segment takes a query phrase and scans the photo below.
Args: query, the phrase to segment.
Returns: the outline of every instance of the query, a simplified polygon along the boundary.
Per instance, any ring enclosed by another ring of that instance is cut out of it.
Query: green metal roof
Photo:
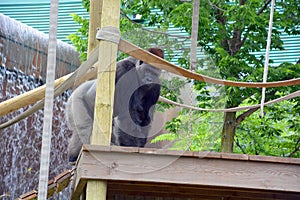
[[[50,0],[14,0],[12,3],[12,0],[0,0],[0,12],[7,16],[8,16],[39,30],[40,31],[48,34],[49,26]],[[89,15],[83,7],[81,0],[59,0],[59,9],[58,24],[57,37],[61,40],[70,43],[70,41],[65,37],[72,33],[75,33],[80,26],[74,22],[70,14],[75,13],[79,15],[84,17],[89,18]],[[285,51],[271,51],[270,55],[270,59],[274,60],[274,66],[281,64],[283,62],[287,62],[296,63],[300,57],[300,36],[289,36],[283,33],[282,37],[284,44]],[[169,34],[180,35],[186,35],[179,29],[172,26],[169,30]],[[171,60],[175,63],[180,56],[180,52],[175,52],[176,56]],[[264,56],[266,52],[253,53],[259,57],[260,55]],[[203,52],[198,52],[199,57],[203,56]],[[187,42],[187,47],[191,43]]]
[[[51,0],[13,0],[0,0],[0,11],[1,13],[36,29],[47,34],[48,34],[49,30],[50,1]],[[72,43],[65,37],[72,33],[75,33],[80,26],[74,22],[70,14],[75,13],[81,16],[85,17],[89,17],[89,15],[83,7],[81,0],[60,0],[59,3],[57,38],[65,42]]]

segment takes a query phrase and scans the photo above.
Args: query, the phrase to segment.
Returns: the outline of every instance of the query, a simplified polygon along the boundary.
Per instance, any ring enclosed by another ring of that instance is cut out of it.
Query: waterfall
[[[44,84],[46,72],[46,67],[48,40],[49,36],[8,17],[0,14],[0,102],[4,101],[18,95]],[[0,166],[0,199],[14,199],[22,194],[38,188],[38,184],[40,155],[43,118],[43,110],[39,111],[27,118],[12,126],[0,131],[0,153],[1,157]],[[60,173],[70,168],[68,161],[67,147],[69,138],[71,133],[68,129],[64,117],[64,110],[66,101],[71,92],[67,91],[55,99],[54,106],[53,127],[51,151],[50,164],[50,172],[49,179],[53,178]],[[80,64],[78,54],[72,46],[58,40],[57,55],[57,63],[56,78],[74,71]],[[0,118],[0,124],[18,115],[31,106],[27,106]],[[65,197],[61,199],[67,199],[69,194],[68,189],[60,194]]]

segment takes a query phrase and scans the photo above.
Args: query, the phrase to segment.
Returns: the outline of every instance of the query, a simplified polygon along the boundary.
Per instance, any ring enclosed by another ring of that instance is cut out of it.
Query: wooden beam
[[[193,152],[186,152],[179,155],[177,151],[173,156],[170,151],[156,150],[139,149],[137,153],[135,148],[132,152],[118,151],[111,151],[112,147],[109,149],[103,149],[103,147],[93,146],[86,146],[82,153],[81,161],[78,166],[77,170],[78,180],[86,180],[91,179],[96,180],[119,181],[132,181],[155,184],[175,184],[195,186],[216,187],[225,187],[248,190],[271,191],[282,193],[288,193],[300,195],[300,163],[299,159],[293,159],[242,155],[230,154],[216,154]]]
[[[0,103],[0,117],[1,117],[9,113],[19,109],[23,107],[34,103],[44,98],[45,96],[45,85],[42,85],[42,86],[24,93],[12,98]],[[54,81],[56,82],[54,84],[56,88],[58,86],[63,82],[71,76],[71,74],[68,74]]]
[[[300,198],[300,194],[294,193],[279,192],[270,190],[258,190],[239,188],[224,187],[210,186],[184,185],[177,184],[159,183],[140,182],[126,181],[108,181],[108,193],[107,200],[122,199],[135,199],[135,197],[140,197],[140,199],[147,199],[152,200],[156,199],[165,200],[175,199],[180,200],[186,199],[193,200],[205,199],[206,200],[210,199],[213,200],[219,199],[242,200],[269,200],[280,199],[291,200]]]
[[[91,0],[90,3],[90,13],[89,28],[88,47],[88,55],[86,56],[89,56],[91,51],[96,47],[99,42],[98,41],[96,38],[97,28],[99,28],[101,25],[101,20],[102,5],[102,1],[96,0]]]
[[[105,145],[109,146],[111,138],[112,117],[114,96],[116,64],[117,52],[118,48],[118,44],[106,41],[99,41],[99,65],[97,71],[97,84],[95,104],[94,121],[93,130],[91,138],[91,144]],[[120,12],[120,0],[103,0],[99,1],[94,1],[93,4],[96,8],[101,9],[99,12],[93,11],[99,13],[91,17],[93,22],[100,20],[100,28],[110,26],[114,27],[119,28]],[[89,180],[87,183],[87,199],[95,199],[106,200],[106,189],[107,185],[106,181],[97,181]],[[92,11],[95,8],[91,8]]]
[[[73,86],[77,86],[82,83],[88,80],[96,77],[96,72],[94,65],[98,61],[99,50],[95,48],[90,54],[88,60],[83,63],[80,66],[75,72],[69,74],[55,80],[55,91],[56,95],[60,94],[67,89]],[[45,85],[42,86],[26,92],[15,97],[0,103],[0,117],[16,110],[25,106],[35,103],[40,100],[42,100],[45,96]]]

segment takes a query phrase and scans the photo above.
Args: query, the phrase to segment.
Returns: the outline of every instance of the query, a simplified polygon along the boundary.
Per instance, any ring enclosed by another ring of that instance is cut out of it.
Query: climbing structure
[[[212,78],[191,72],[178,67],[135,46],[119,38],[118,28],[119,24],[120,0],[103,0],[92,3],[97,9],[91,9],[91,21],[97,21],[93,13],[100,13],[100,28],[96,33],[96,29],[90,28],[96,34],[89,34],[100,40],[99,45],[94,41],[95,50],[89,50],[88,60],[63,83],[58,87],[57,91],[62,91],[74,83],[77,77],[84,77],[86,73],[95,73],[90,67],[99,60],[97,69],[98,85],[96,99],[95,117],[91,145],[84,145],[76,164],[75,170],[68,171],[49,184],[59,191],[67,185],[72,177],[72,199],[157,199],[211,199],[220,198],[241,199],[246,197],[250,199],[300,199],[300,163],[299,159],[258,156],[240,155],[224,153],[176,151],[154,149],[121,147],[109,146],[111,134],[111,123],[113,104],[114,81],[117,49],[161,69],[186,77],[201,81],[229,86],[252,87],[276,87],[300,84],[300,78],[284,81],[265,83],[254,83],[229,81]],[[36,198],[33,192],[21,199]],[[61,188],[60,183],[63,183]]]

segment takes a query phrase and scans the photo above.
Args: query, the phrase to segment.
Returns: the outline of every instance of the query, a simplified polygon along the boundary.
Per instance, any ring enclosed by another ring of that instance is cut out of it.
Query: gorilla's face
[[[140,78],[138,78],[141,82],[142,85],[146,85],[154,83],[158,84],[160,83],[159,79],[160,73],[161,75],[161,70],[154,67],[142,61],[137,61],[136,66],[137,76]]]

